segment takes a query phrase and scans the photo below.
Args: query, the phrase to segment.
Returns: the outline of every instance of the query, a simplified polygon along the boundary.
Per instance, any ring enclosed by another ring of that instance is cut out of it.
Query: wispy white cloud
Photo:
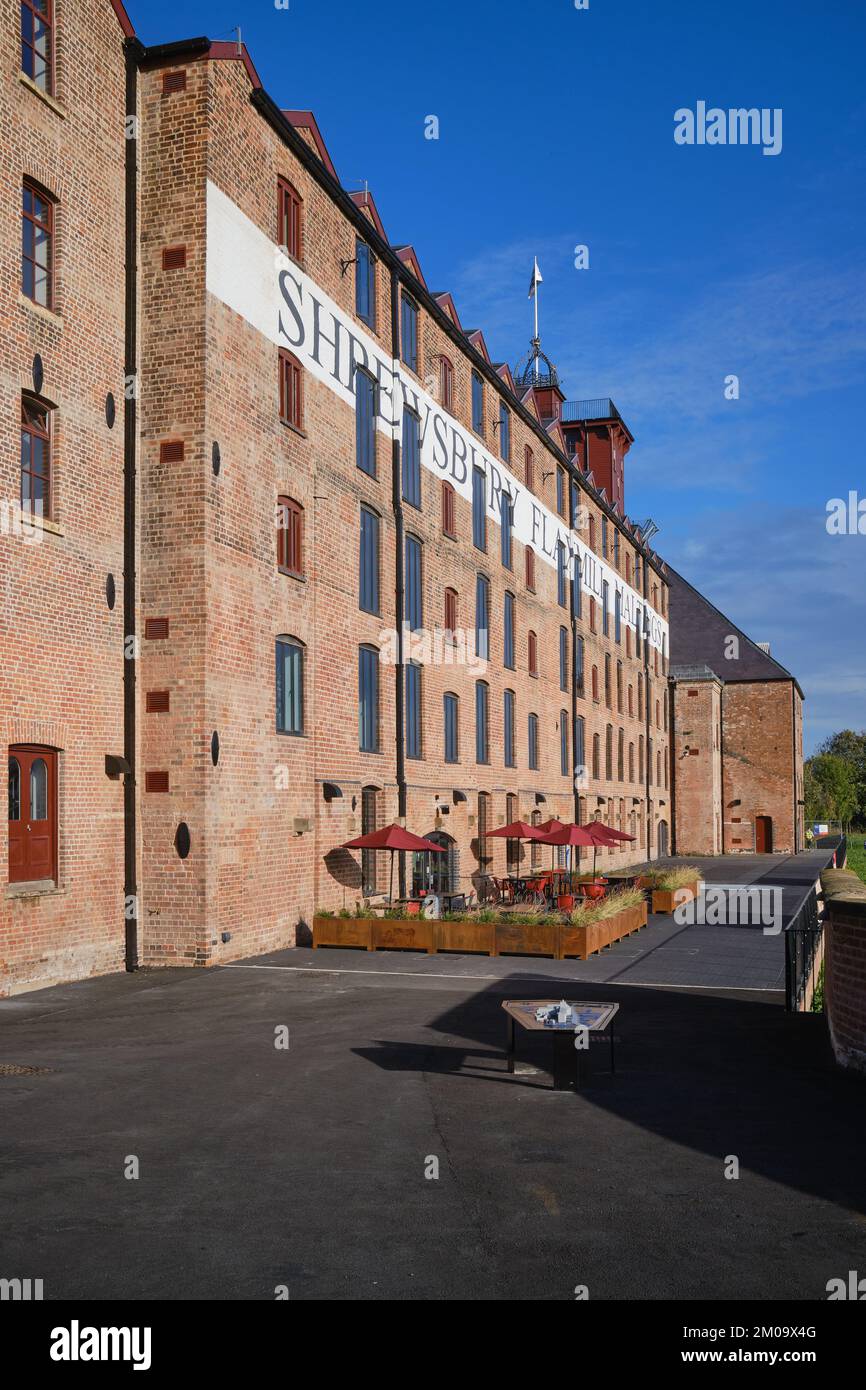
[[[800,508],[778,508],[762,505],[748,510],[710,511],[697,514],[689,525],[666,528],[664,553],[673,565],[755,641],[769,641],[773,656],[797,677],[805,693],[805,738],[807,750],[827,734],[845,727],[866,727],[866,651],[862,635],[866,629],[866,537],[828,536],[823,511]]]

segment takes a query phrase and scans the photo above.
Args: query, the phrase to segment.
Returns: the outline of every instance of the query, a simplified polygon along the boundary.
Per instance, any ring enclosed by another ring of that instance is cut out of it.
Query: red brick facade
[[[796,853],[804,847],[802,795],[802,696],[794,680],[733,682],[724,684],[712,670],[681,676],[672,682],[675,724],[672,754],[676,833],[675,850],[678,855],[704,855],[759,852]]]
[[[138,316],[135,672],[134,863],[134,931],[142,964],[210,964],[291,945],[316,908],[352,907],[362,896],[360,857],[338,849],[343,840],[402,816],[410,830],[450,836],[452,886],[467,889],[507,870],[507,844],[480,835],[509,819],[600,818],[635,835],[635,845],[599,856],[607,868],[668,852],[672,831],[666,570],[587,468],[580,431],[570,445],[547,394],[514,383],[508,368],[491,364],[481,334],[466,336],[448,296],[431,297],[412,249],[387,246],[372,200],[341,191],[312,118],[270,107],[248,58],[229,45],[191,45],[167,55],[138,50]],[[3,79],[6,206],[17,204],[23,174],[57,199],[57,312],[20,302],[17,283],[4,285],[4,316],[14,328],[4,359],[7,443],[3,497],[18,496],[18,402],[39,351],[55,430],[57,510],[38,546],[2,535],[6,592],[0,689],[7,746],[33,743],[59,752],[57,883],[7,887],[0,905],[2,992],[122,967],[125,904],[123,785],[105,776],[104,755],[123,751],[124,35],[114,5],[86,0],[76,21],[59,5],[57,110],[19,79]],[[360,468],[354,392],[333,380],[293,337],[292,294],[316,302],[316,331],[343,335],[339,350],[383,363],[373,464]],[[420,746],[398,754],[398,693],[407,683],[407,662],[381,659],[406,615],[406,537],[420,544],[421,629],[432,636],[433,657],[420,665]],[[387,424],[388,385],[418,402],[457,481],[443,529],[443,464],[424,453],[417,500],[402,496],[403,434]],[[284,637],[304,669],[298,733],[277,732],[274,653]],[[478,575],[489,584],[489,657],[484,670],[454,662],[445,627],[475,633]],[[359,751],[359,647],[378,652],[378,751]],[[379,518],[378,613],[359,605],[361,508]],[[458,474],[458,447],[486,473],[486,546],[474,545],[471,491]],[[355,295],[358,238],[375,252],[375,326],[359,321]],[[752,768],[762,751],[748,740],[748,694],[743,690],[729,757]],[[402,296],[417,305],[418,362],[400,362]],[[277,190],[293,189],[301,244],[285,255]],[[553,542],[558,533],[582,565],[583,586],[559,581]],[[487,683],[489,757],[476,760],[476,680]],[[290,503],[298,557],[280,565],[280,500]],[[512,490],[515,521],[510,560],[501,543],[499,488]],[[458,759],[446,762],[444,696],[458,700]],[[679,792],[695,821],[704,814],[699,777]],[[19,225],[7,218],[6,266],[19,264]],[[514,706],[513,761],[505,760],[505,701]],[[281,390],[281,347],[301,374]],[[473,372],[483,381],[483,418],[473,421]],[[537,718],[537,768],[529,765],[529,716]],[[630,435],[616,424],[618,481]],[[117,423],[109,430],[104,407],[107,390],[117,399]],[[513,606],[513,651],[504,636],[506,602]],[[297,417],[287,422],[286,392],[298,389]],[[605,575],[610,593],[606,633],[600,598]],[[583,683],[574,690],[576,653],[583,646]],[[115,607],[104,600],[108,573],[117,583]],[[581,524],[568,526],[572,488]],[[724,790],[744,796],[742,772]],[[638,645],[633,617],[652,634]]]

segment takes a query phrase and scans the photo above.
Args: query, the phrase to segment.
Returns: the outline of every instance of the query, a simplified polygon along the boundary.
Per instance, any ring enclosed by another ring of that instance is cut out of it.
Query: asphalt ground
[[[0,1061],[45,1069],[32,1075],[1,1075],[0,1277],[42,1278],[49,1299],[273,1300],[280,1285],[295,1299],[573,1299],[576,1286],[586,1285],[591,1299],[826,1299],[826,1281],[866,1267],[866,1114],[863,1087],[834,1068],[822,1016],[787,1016],[775,993],[718,987],[632,987],[627,978],[593,979],[585,963],[301,950],[221,969],[145,971],[56,987],[0,1002]],[[560,995],[619,1003],[617,1076],[609,1075],[607,1047],[592,1048],[590,1084],[579,1093],[551,1089],[551,1038],[523,1035],[517,1074],[505,1071],[503,998]],[[632,940],[651,942],[652,926]]]

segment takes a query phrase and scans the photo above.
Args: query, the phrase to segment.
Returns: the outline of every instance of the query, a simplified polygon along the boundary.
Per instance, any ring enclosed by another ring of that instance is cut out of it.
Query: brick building
[[[671,632],[671,695],[675,729],[671,751],[675,833],[674,851],[682,855],[759,852],[796,853],[804,847],[803,800],[803,693],[795,677],[771,656],[768,644],[754,642],[675,571],[668,566]]]
[[[624,511],[623,461],[633,438],[611,400],[569,402],[537,342],[520,371],[490,360],[482,330],[464,328],[450,294],[429,290],[415,249],[389,242],[372,195],[342,189],[312,113],[280,110],[265,93],[246,50],[202,40],[143,49],[118,1],[82,0],[75,8],[29,0],[3,23],[4,183],[9,207],[24,199],[21,226],[6,218],[3,294],[5,430],[21,417],[21,444],[3,450],[4,529],[0,696],[10,762],[9,877],[0,905],[0,992],[141,964],[210,964],[292,944],[315,907],[348,907],[384,883],[386,866],[338,848],[348,838],[398,818],[447,847],[437,871],[443,883],[467,888],[517,865],[516,848],[485,834],[506,820],[603,819],[635,835],[635,845],[600,856],[606,867],[667,853],[672,845],[668,570]]]

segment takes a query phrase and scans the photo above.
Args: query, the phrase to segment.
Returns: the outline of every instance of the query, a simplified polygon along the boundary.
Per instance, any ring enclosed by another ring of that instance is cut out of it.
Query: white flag
[[[535,295],[537,286],[544,281],[537,263],[537,258],[534,258],[534,267],[531,280],[528,297],[531,298]]]

